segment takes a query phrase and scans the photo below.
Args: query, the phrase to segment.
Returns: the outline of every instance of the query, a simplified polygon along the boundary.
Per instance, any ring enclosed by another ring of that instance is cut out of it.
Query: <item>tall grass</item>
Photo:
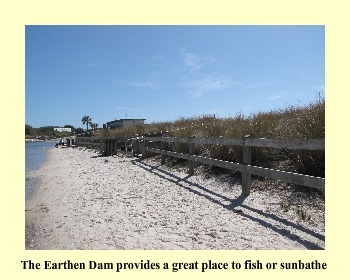
[[[213,137],[236,138],[241,138],[249,134],[253,138],[288,139],[325,139],[325,102],[324,98],[320,98],[305,105],[290,106],[286,108],[272,110],[268,112],[258,112],[248,116],[237,114],[236,116],[225,118],[216,118],[210,115],[181,118],[172,122],[160,122],[101,132],[101,136],[106,136],[113,137],[143,135],[147,134],[162,133],[172,137],[186,137],[208,138]],[[290,150],[252,147],[252,164],[265,167],[276,168],[308,175],[324,177],[325,173],[325,151]],[[217,145],[196,145],[196,153],[214,158],[236,162],[242,162],[242,147],[238,146],[233,147]],[[188,151],[188,144],[177,143],[172,146],[173,151],[187,153]]]

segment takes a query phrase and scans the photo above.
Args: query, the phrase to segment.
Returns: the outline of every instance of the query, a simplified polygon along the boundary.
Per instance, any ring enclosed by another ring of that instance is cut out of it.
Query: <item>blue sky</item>
[[[240,112],[246,115],[253,113],[307,103],[315,99],[318,92],[325,93],[325,26],[160,26],[25,26],[25,123],[34,127],[71,125],[85,128],[81,121],[83,116],[88,115],[101,127],[105,123],[114,119],[129,118],[145,118],[147,123],[176,120],[181,117],[189,117],[214,114],[218,117],[234,116]]]

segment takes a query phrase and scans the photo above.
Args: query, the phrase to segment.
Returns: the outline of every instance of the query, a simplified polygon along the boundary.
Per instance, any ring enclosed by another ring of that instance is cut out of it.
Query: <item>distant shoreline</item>
[[[57,139],[46,140],[32,139],[25,139],[26,144],[28,141],[29,143],[32,142],[55,142],[59,140]]]
[[[25,139],[25,142],[45,142],[45,140],[33,139]]]

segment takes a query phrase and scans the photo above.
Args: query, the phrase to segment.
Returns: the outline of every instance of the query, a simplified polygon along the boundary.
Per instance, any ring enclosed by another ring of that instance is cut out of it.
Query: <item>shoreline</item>
[[[33,139],[25,139],[25,142],[45,142],[45,140]]]
[[[55,142],[59,140],[57,139],[44,140],[36,139],[26,139],[25,137],[25,143],[38,142]]]
[[[53,148],[55,142],[43,141],[36,141],[32,142],[26,142],[25,169],[25,200],[28,200],[33,190],[35,185],[35,181],[31,175],[30,177],[31,173],[32,172],[39,168],[45,162],[47,153],[38,151],[35,153],[31,152],[35,150],[31,150],[27,155],[27,145],[37,147],[41,147],[46,151]]]
[[[257,190],[252,192],[249,196],[242,196],[240,183],[226,177],[196,175],[190,177],[185,173],[159,165],[151,159],[142,160],[121,155],[105,157],[99,156],[98,152],[81,148],[58,148],[48,150],[46,160],[40,168],[30,173],[36,183],[30,198],[26,201],[25,216],[26,250],[135,250],[236,250],[313,250],[325,248],[325,231],[324,224],[318,222],[310,223],[301,220],[290,211],[282,211],[281,206],[281,198],[278,193],[274,194]],[[315,219],[322,215],[321,210],[309,208]]]

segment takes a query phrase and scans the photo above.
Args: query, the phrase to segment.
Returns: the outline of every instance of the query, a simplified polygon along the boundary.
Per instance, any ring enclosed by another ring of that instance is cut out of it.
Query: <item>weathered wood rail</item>
[[[123,148],[125,148],[125,141],[129,138],[123,137],[117,138],[113,137],[103,138],[94,138],[84,137],[80,137],[76,139],[76,146],[80,147],[93,148],[99,148],[101,154],[108,155],[113,155],[117,154],[118,149]]]
[[[165,156],[169,156],[184,159],[189,161],[189,174],[194,175],[194,162],[196,162],[242,172],[242,194],[249,195],[251,187],[251,174],[295,184],[302,185],[323,190],[325,190],[325,178],[317,177],[295,173],[254,166],[251,165],[251,147],[260,147],[284,149],[324,150],[325,150],[325,139],[264,139],[244,138],[238,139],[216,138],[199,138],[145,137],[144,142],[143,157],[147,157],[147,152],[155,153],[161,155],[161,164],[165,163]],[[243,146],[243,160],[242,164],[195,155],[195,144],[214,145],[225,145],[232,146],[236,145]],[[187,154],[164,150],[165,144],[170,142],[181,143],[185,143],[189,144],[189,153]],[[151,142],[160,142],[160,148],[151,148],[147,146]]]
[[[100,138],[84,137],[77,137],[75,143],[77,147],[81,147],[92,148],[100,145]]]
[[[184,159],[189,161],[189,174],[194,175],[194,162],[210,165],[241,172],[242,176],[242,194],[249,195],[251,187],[251,174],[282,181],[289,183],[325,190],[325,178],[318,177],[260,167],[251,165],[251,147],[260,147],[280,149],[325,150],[325,139],[265,139],[261,138],[257,139],[253,138],[188,138],[162,137],[148,137],[134,138],[131,147],[132,156],[136,153],[142,153],[143,158],[148,157],[150,153],[161,154],[161,164],[165,164],[165,156],[167,156]],[[206,157],[195,154],[195,144],[209,145],[243,146],[243,159],[242,163],[238,163]],[[106,155],[117,154],[117,150],[121,148],[127,148],[126,144],[130,138],[124,137],[119,138],[77,138],[76,146],[83,146],[91,148],[99,146],[100,153]],[[184,143],[189,145],[188,154],[180,153],[167,150],[169,143]]]

